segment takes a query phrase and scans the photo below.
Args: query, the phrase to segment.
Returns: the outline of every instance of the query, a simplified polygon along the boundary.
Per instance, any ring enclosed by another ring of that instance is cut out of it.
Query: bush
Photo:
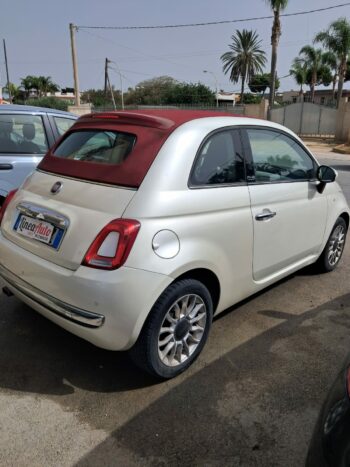
[[[53,97],[41,97],[43,98],[31,99],[30,99],[26,101],[26,105],[30,105],[33,106],[50,108],[63,111],[67,111],[68,109],[68,105],[71,105],[71,102],[66,100],[61,100],[57,98]]]
[[[244,96],[243,100],[243,104],[260,104],[262,97],[261,95],[256,95],[249,93],[245,93]]]

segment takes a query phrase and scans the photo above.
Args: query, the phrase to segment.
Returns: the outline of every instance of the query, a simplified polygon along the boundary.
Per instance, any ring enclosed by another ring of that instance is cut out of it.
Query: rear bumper
[[[75,271],[69,270],[39,257],[25,250],[7,239],[0,232],[0,276],[8,288],[25,303],[61,327],[99,347],[111,350],[126,350],[134,344],[151,309],[158,297],[173,280],[171,277],[138,269],[123,267],[114,271],[104,271],[81,266]]]
[[[0,264],[0,275],[10,289],[14,294],[19,293],[24,296],[42,306],[48,310],[71,321],[78,323],[83,326],[94,328],[100,327],[104,324],[105,318],[103,315],[91,312],[74,307],[43,292],[32,286],[12,273]]]

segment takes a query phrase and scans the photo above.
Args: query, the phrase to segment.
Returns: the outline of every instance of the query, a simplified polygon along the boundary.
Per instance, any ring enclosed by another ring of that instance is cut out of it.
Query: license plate
[[[60,233],[62,232],[53,225],[47,222],[36,219],[23,215],[19,215],[19,216],[14,227],[14,230],[21,235],[28,238],[33,239],[54,247],[57,248],[57,243],[55,240],[57,236],[61,237]]]

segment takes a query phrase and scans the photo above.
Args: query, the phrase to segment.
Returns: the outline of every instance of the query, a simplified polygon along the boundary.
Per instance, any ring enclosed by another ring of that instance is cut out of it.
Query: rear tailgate
[[[114,219],[120,218],[136,192],[134,189],[122,188],[72,179],[36,171],[26,181],[14,198],[6,212],[1,226],[1,230],[4,236],[16,244],[38,256],[56,264],[75,271],[81,263],[89,247],[101,229]],[[42,218],[46,220],[45,213],[49,213],[48,217],[50,221],[50,216],[65,220],[62,239],[57,249],[38,240],[26,237],[14,230],[22,211],[23,205],[44,213]],[[56,194],[51,194],[51,189],[57,181],[62,183],[62,189]]]

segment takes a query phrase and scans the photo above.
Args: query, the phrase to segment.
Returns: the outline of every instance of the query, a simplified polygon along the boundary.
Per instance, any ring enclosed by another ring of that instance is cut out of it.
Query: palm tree
[[[333,22],[332,22],[328,29],[317,34],[315,38],[315,42],[320,42],[329,50],[335,53],[339,61],[339,79],[338,84],[337,105],[338,107],[342,96],[343,86],[347,68],[347,63],[350,53],[350,22],[345,18],[341,18]]]
[[[36,88],[35,77],[31,75],[29,75],[24,78],[21,79],[21,87],[24,89],[26,97],[28,98],[31,90]]]
[[[335,89],[339,74],[339,68],[340,64],[337,55],[335,54],[331,51],[326,51],[323,55],[322,60],[324,64],[324,65],[328,66],[331,71],[333,76],[332,81],[332,98],[334,102],[335,100]]]
[[[296,59],[301,65],[306,66],[307,70],[311,72],[311,81],[310,85],[311,93],[311,102],[314,102],[315,91],[315,87],[318,81],[318,76],[320,69],[323,64],[323,53],[321,49],[316,49],[310,45],[306,45],[300,50],[299,55],[300,53],[300,58]]]
[[[303,87],[306,83],[307,79],[307,64],[305,63],[301,63],[299,59],[297,57],[293,62],[291,68],[289,72],[294,78],[296,82],[300,87],[300,91],[299,93],[301,97],[303,94]]]
[[[229,73],[231,82],[237,83],[241,78],[241,102],[243,102],[244,96],[244,90],[245,82],[250,80],[251,77],[257,73],[261,73],[266,62],[266,55],[260,46],[261,42],[256,31],[249,31],[244,29],[243,31],[236,30],[235,34],[231,35],[232,43],[228,45],[231,51],[225,53],[220,57],[224,64],[223,66],[223,70],[225,74]]]
[[[53,82],[51,77],[50,76],[44,77],[46,76],[40,76],[36,79],[38,79],[39,89],[39,97],[42,93],[46,96],[48,92],[55,92],[59,90],[59,86]]]
[[[268,4],[273,11],[274,17],[272,29],[271,42],[272,47],[271,62],[271,80],[270,89],[269,104],[271,109],[274,102],[275,90],[275,86],[277,63],[277,53],[279,41],[281,34],[280,12],[286,8],[288,4],[288,0],[266,0]]]
[[[19,91],[18,86],[10,82],[7,86],[7,83],[3,88],[3,92],[5,92],[10,96],[11,94],[12,100],[15,100],[19,95]]]

